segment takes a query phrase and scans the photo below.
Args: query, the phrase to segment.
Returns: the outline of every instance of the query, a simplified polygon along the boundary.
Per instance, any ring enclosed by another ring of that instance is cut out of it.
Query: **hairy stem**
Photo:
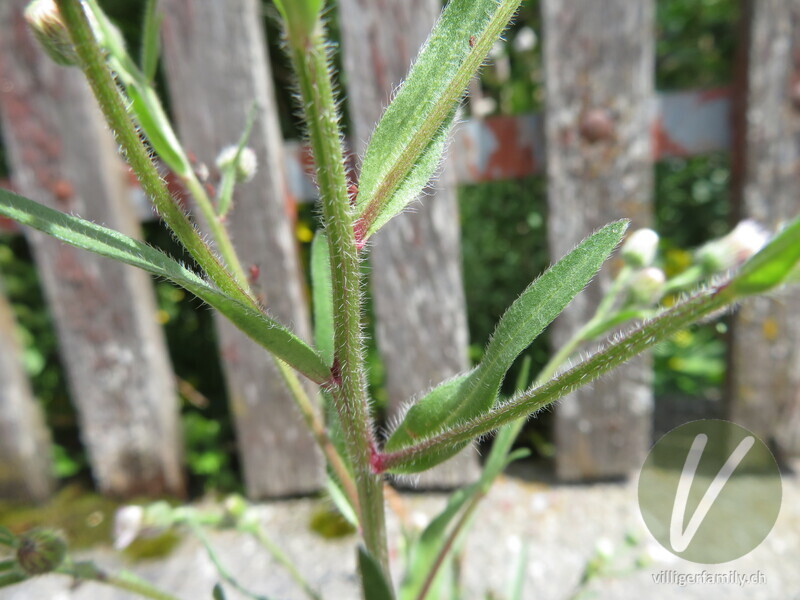
[[[575,389],[589,383],[643,351],[692,323],[717,311],[737,300],[726,284],[699,291],[693,296],[633,330],[578,365],[541,385],[536,385],[481,416],[453,427],[448,431],[421,441],[394,452],[380,454],[376,460],[376,470],[383,472],[396,466],[413,464],[418,457],[446,450],[458,444],[488,433],[517,418],[526,416],[551,403]]]
[[[292,369],[285,363],[274,356],[274,361],[307,426],[311,432],[317,444],[323,453],[328,463],[340,482],[344,492],[358,516],[360,513],[358,492],[353,478],[331,440],[329,436],[322,417],[311,400]]]
[[[354,468],[360,511],[360,526],[367,550],[381,566],[385,576],[389,578],[382,481],[381,476],[374,474],[370,465],[377,448],[366,391],[361,333],[361,276],[353,224],[354,220],[347,191],[347,184],[336,105],[333,93],[323,37],[324,29],[318,20],[313,30],[292,30],[293,22],[286,23],[291,58],[298,76],[306,123],[316,165],[316,172],[326,230],[329,241],[334,308],[334,365],[331,378],[330,391],[341,421],[346,447]]]

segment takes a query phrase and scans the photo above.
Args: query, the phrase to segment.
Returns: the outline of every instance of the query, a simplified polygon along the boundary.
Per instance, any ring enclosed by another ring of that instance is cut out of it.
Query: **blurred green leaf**
[[[321,358],[329,366],[333,364],[334,344],[333,313],[333,300],[330,259],[327,238],[323,231],[318,231],[314,237],[311,248],[311,262],[310,266],[312,286],[313,314],[314,318],[314,341]]]
[[[389,584],[386,580],[380,567],[376,561],[363,546],[359,545],[358,550],[358,561],[363,589],[364,598],[370,600],[394,600],[394,595]]]
[[[151,83],[155,77],[160,53],[160,28],[163,18],[163,14],[158,11],[158,0],[147,0],[144,21],[142,29],[141,62],[141,68],[145,81]]]
[[[797,217],[774,236],[762,249],[743,264],[731,282],[730,287],[735,294],[742,296],[751,295],[765,292],[781,284],[800,261],[800,217]]]

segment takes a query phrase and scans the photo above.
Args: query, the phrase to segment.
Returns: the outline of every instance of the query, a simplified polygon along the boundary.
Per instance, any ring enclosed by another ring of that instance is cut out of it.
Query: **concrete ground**
[[[673,600],[742,600],[800,600],[800,477],[788,473],[784,478],[782,509],[772,532],[760,546],[743,558],[721,565],[705,566],[684,561],[663,550],[648,533],[638,512],[635,481],[586,485],[557,485],[544,482],[525,464],[500,480],[484,501],[465,546],[462,568],[463,599],[503,598],[521,547],[526,546],[524,598],[534,600]],[[328,541],[311,532],[307,524],[322,499],[300,499],[263,504],[260,508],[266,529],[327,600],[344,600],[360,598],[355,577],[354,536]],[[108,570],[123,566],[185,600],[209,600],[217,575],[197,540],[187,537],[167,559],[126,565],[109,548],[99,548],[87,554]],[[230,532],[217,532],[210,536],[223,560],[245,585],[268,598],[285,600],[305,598],[284,571],[251,540]],[[123,600],[134,596],[95,584],[83,584],[74,589],[67,578],[55,576],[46,576],[0,591],[1,600]],[[443,506],[447,496],[439,494],[403,494],[403,504],[407,522],[421,524]],[[589,559],[599,551],[610,557],[606,567],[581,590],[578,583]],[[732,572],[755,580],[744,585],[707,582],[715,573],[725,577]],[[397,539],[398,518],[390,515],[390,539]],[[690,576],[701,577],[705,582],[679,585],[678,580]],[[236,600],[245,597],[227,588],[227,599]],[[391,549],[395,558],[401,553],[396,546]]]

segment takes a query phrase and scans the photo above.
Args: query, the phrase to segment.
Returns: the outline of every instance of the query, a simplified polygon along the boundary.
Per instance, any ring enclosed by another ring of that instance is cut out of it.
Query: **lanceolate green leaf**
[[[800,261],[800,216],[780,231],[756,254],[745,263],[730,283],[736,295],[748,295],[762,293],[782,283],[792,270]]]
[[[387,200],[367,229],[368,217],[363,215],[364,219],[359,224],[359,234],[364,240],[378,230],[418,197],[423,189],[430,181],[440,164],[455,118],[455,110],[451,115],[444,121],[429,144],[418,157],[416,162],[394,192]]]
[[[363,597],[368,600],[394,600],[394,595],[390,586],[385,577],[379,564],[376,560],[363,546],[358,546],[358,558],[359,570],[361,574],[361,581],[363,588]]]
[[[159,34],[161,23],[164,15],[158,11],[158,0],[147,0],[142,34],[141,59],[141,70],[147,82],[152,82],[156,73],[160,51],[160,38]]]
[[[522,0],[451,0],[394,99],[379,122],[366,150],[361,170],[357,208],[365,237],[369,236],[417,196],[432,174],[444,148],[444,139],[452,121],[456,104],[461,98],[468,83],[520,4]]]
[[[328,379],[330,371],[314,350],[288,330],[254,306],[249,306],[228,296],[174,260],[159,251],[118,232],[54,210],[0,188],[0,215],[4,216],[44,232],[66,243],[140,268],[154,275],[167,278],[191,292],[226,316],[238,327],[258,343],[284,361],[315,381],[322,382]]]
[[[323,232],[318,232],[313,238],[311,250],[311,269],[312,292],[314,324],[314,341],[322,360],[328,365],[332,365],[334,350],[333,301],[330,256],[327,238]]]
[[[486,349],[483,360],[457,387],[453,380],[442,385],[411,408],[403,421],[387,442],[386,450],[394,451],[410,444],[416,439],[427,436],[448,426],[469,420],[489,411],[495,402],[505,374],[519,355],[589,282],[622,238],[627,227],[627,221],[619,221],[608,225],[582,242],[579,246],[532,283],[511,306],[502,317]],[[458,450],[458,445],[445,453],[414,465],[414,471],[428,468],[447,458]]]

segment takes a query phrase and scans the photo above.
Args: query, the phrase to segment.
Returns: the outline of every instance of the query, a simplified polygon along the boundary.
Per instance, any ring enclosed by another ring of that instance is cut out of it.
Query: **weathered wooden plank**
[[[283,153],[262,26],[261,3],[254,0],[168,0],[163,3],[165,14],[163,27],[164,55],[173,107],[182,140],[190,151],[213,170],[215,156],[223,146],[237,143],[253,101],[258,103],[259,113],[248,144],[256,151],[260,164],[254,180],[237,187],[227,223],[244,265],[258,270],[255,286],[271,313],[284,323],[290,324],[301,337],[308,338],[309,320],[293,232],[294,202],[289,195],[282,169]],[[248,493],[252,497],[283,496],[313,491],[321,487],[322,465],[319,454],[269,356],[230,324],[219,318],[217,322],[222,357]]]
[[[800,75],[800,0],[747,0],[743,4],[750,28],[750,40],[747,72],[746,107],[738,124],[742,131],[744,144],[736,147],[737,163],[742,165],[739,216],[753,219],[774,230],[783,222],[800,213]],[[794,289],[744,302],[734,317],[729,378],[730,417],[771,443],[782,458],[800,454],[800,299]]]
[[[11,307],[4,293],[0,276],[0,499],[19,501],[44,501],[54,489],[54,481],[51,469],[51,440],[50,433],[45,424],[41,408],[34,397],[27,377],[19,360],[22,351],[15,330],[16,324]]]
[[[99,490],[117,496],[182,494],[184,489],[176,391],[163,336],[155,318],[155,302],[151,281],[145,273],[67,246],[45,235],[31,232],[29,237],[58,335],[61,355],[80,422],[82,437]],[[135,236],[139,226],[126,196],[125,173],[112,138],[79,71],[57,66],[36,47],[20,15],[26,1],[16,0],[2,4],[0,110],[14,184],[21,193],[50,206],[94,220]]]
[[[446,378],[466,369],[468,336],[460,259],[460,236],[455,188],[450,169],[446,168],[419,207],[396,218],[381,231],[371,245],[372,287],[376,326],[376,340],[385,368],[391,415],[397,415],[405,402]],[[362,141],[355,151],[362,152],[374,126],[388,102],[392,91],[402,80],[418,50],[428,35],[441,9],[439,0],[341,0],[339,4],[344,63],[354,139]],[[474,452],[470,449],[444,465],[421,476],[422,487],[454,487],[475,478],[477,463]]]
[[[591,231],[614,218],[629,217],[637,227],[649,222],[653,181],[651,141],[648,132],[653,95],[653,29],[654,7],[653,1],[605,0],[546,0],[542,1],[546,84],[546,124],[549,207],[549,246],[553,260],[562,256]],[[634,360],[611,376],[562,400],[556,411],[557,474],[562,480],[623,476],[640,464],[650,443],[652,401],[650,360]],[[554,326],[551,339],[556,347],[564,344],[593,313],[602,293],[608,288],[614,264],[597,278],[587,291],[578,296]]]

